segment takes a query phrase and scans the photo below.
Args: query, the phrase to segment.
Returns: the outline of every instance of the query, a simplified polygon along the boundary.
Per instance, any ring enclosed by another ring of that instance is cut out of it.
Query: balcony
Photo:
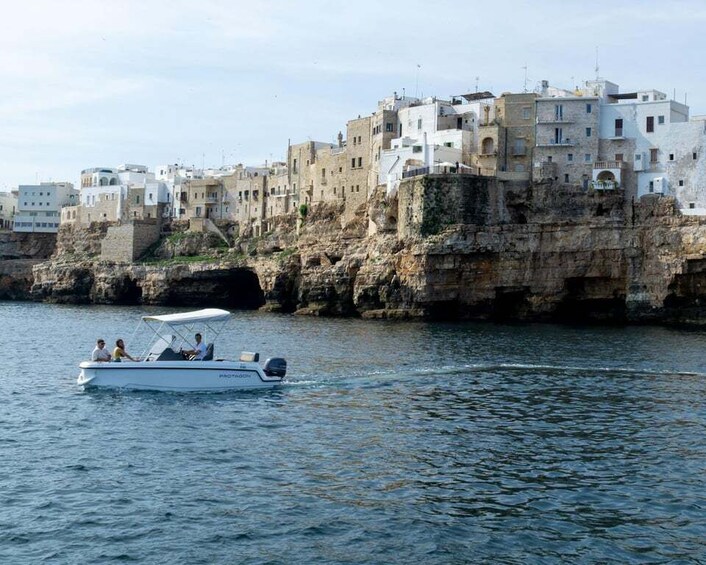
[[[614,169],[620,169],[625,168],[625,161],[598,161],[593,164],[593,169],[607,169],[605,170]]]
[[[540,125],[565,124],[571,124],[575,121],[558,116],[548,118],[542,117],[537,117],[537,124]]]
[[[575,145],[573,141],[568,138],[564,139],[559,139],[561,140],[553,139],[541,140],[537,141],[537,147],[571,147]]]
[[[615,181],[605,180],[607,181],[593,181],[590,186],[595,190],[615,190],[619,187],[619,183]]]

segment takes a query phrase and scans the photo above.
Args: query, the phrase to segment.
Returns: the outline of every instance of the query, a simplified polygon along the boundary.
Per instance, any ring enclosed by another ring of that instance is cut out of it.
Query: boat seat
[[[204,361],[208,361],[213,360],[214,352],[214,344],[210,342],[207,346],[205,356],[200,360]]]
[[[182,355],[178,352],[174,351],[171,347],[166,347],[168,348],[164,349],[157,358],[156,361],[170,361],[183,360]]]

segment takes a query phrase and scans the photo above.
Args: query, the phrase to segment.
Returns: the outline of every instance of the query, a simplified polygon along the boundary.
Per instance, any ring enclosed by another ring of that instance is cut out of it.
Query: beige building
[[[16,190],[12,192],[0,192],[0,229],[7,230],[12,230],[14,222],[14,217],[17,211],[18,197],[17,191]]]
[[[205,218],[214,220],[228,218],[225,210],[226,204],[224,200],[225,193],[223,180],[219,178],[205,178],[203,179],[192,179],[184,181],[178,194],[175,191],[175,197],[180,203],[180,211],[184,209],[184,214],[180,214],[180,219]]]
[[[550,88],[544,80],[540,94],[536,101],[536,145],[534,155],[533,177],[535,181],[550,180],[568,184],[578,184],[588,189],[593,175],[593,166],[599,155],[600,99],[596,96],[584,96],[579,92],[562,91]]]

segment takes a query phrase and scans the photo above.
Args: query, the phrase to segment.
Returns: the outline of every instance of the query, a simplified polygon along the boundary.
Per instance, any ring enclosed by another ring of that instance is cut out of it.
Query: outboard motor
[[[271,358],[267,359],[264,365],[263,370],[266,375],[272,377],[278,377],[283,378],[286,373],[286,368],[287,364],[285,359],[281,358]]]

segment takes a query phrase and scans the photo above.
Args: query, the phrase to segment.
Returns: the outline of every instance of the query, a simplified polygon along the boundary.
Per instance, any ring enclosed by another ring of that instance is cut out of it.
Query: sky
[[[168,163],[212,167],[240,163],[251,165],[285,159],[287,144],[313,140],[333,143],[349,119],[375,112],[378,100],[393,93],[444,98],[478,89],[495,93],[531,91],[543,79],[568,89],[596,77],[596,61],[600,76],[620,85],[622,92],[654,88],[690,105],[692,115],[706,114],[706,74],[703,69],[706,46],[706,2],[699,0],[650,1],[498,0],[489,3],[472,0],[409,0],[397,3],[374,0],[249,0],[0,0],[4,11],[0,23],[0,191],[43,181],[78,181],[81,169],[130,163],[155,167]]]

